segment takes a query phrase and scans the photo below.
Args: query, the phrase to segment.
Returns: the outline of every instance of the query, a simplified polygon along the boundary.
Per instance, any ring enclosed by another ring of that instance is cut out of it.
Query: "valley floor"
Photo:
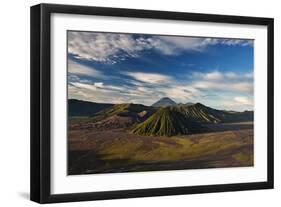
[[[180,136],[166,137],[157,137],[141,136],[128,133],[126,129],[99,130],[95,129],[70,129],[68,135],[68,175],[100,173],[131,172],[165,170],[196,169],[208,168],[229,167],[238,167],[253,166],[253,122],[242,122],[240,123],[216,124],[206,126],[210,129],[207,133]]]

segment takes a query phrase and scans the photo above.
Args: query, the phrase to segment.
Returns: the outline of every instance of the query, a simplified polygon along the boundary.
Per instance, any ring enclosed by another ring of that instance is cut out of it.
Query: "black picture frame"
[[[262,189],[272,189],[274,185],[274,149],[273,145],[274,117],[273,99],[274,91],[273,51],[274,37],[274,20],[270,18],[203,14],[161,11],[143,10],[112,8],[80,6],[47,4],[40,4],[31,7],[31,60],[31,153],[30,196],[30,200],[41,203],[66,202],[125,198],[187,194],[235,191]],[[267,181],[263,182],[255,182],[231,184],[208,185],[198,186],[174,187],[146,189],[129,190],[98,192],[91,192],[67,194],[51,194],[50,171],[51,164],[50,155],[51,144],[50,142],[51,116],[50,112],[51,102],[50,79],[51,81],[50,66],[50,34],[51,30],[50,23],[50,16],[54,13],[59,13],[123,17],[145,18],[158,19],[203,22],[232,23],[237,24],[260,25],[267,26],[267,39],[268,43],[267,54],[267,66],[268,80],[267,89],[268,95],[267,99],[268,107],[267,128]]]

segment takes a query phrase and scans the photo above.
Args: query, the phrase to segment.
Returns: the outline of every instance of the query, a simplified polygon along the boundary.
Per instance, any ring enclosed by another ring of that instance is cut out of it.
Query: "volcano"
[[[188,134],[194,133],[201,132],[204,128],[201,124],[188,119],[183,114],[171,107],[162,107],[145,121],[137,125],[129,131],[131,132],[131,133],[139,135],[154,136],[170,136]]]
[[[162,98],[150,106],[155,107],[159,107],[172,106],[177,105],[177,103],[171,99],[167,97],[163,97],[165,98]]]

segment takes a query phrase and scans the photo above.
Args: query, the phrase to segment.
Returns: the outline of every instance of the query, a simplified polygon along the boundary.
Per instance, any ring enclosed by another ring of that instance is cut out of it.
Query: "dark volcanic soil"
[[[141,136],[128,133],[126,125],[122,125],[129,120],[121,120],[117,125],[122,127],[113,128],[109,130],[105,127],[99,128],[95,126],[84,127],[84,125],[76,125],[76,127],[71,126],[69,130],[68,139],[68,175],[99,173],[130,172],[144,171],[165,170],[196,169],[226,167],[236,167],[253,166],[253,127],[252,122],[208,125],[210,132],[202,134],[168,137],[157,137]]]

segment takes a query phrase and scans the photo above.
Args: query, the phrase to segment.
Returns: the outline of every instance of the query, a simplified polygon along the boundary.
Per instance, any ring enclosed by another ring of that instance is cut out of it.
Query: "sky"
[[[243,39],[229,39],[205,37],[192,37],[137,34],[106,33],[98,32],[68,31],[68,61],[68,99],[72,98],[101,103],[133,103],[150,105],[164,97],[169,97],[178,103],[199,102],[205,105],[218,109],[241,111],[248,110],[253,110],[253,80],[254,58],[254,41]]]

